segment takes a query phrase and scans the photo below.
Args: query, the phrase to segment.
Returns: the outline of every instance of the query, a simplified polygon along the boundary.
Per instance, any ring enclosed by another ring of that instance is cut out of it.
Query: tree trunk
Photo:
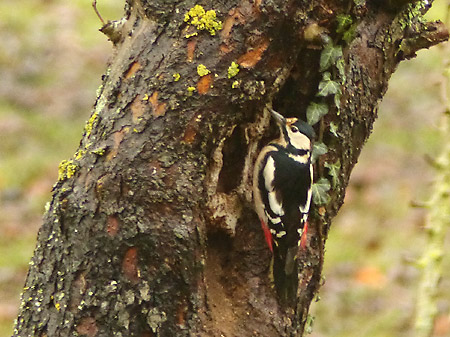
[[[203,8],[190,1],[129,0],[124,20],[109,23],[101,30],[110,37],[116,48],[78,151],[73,158],[61,163],[59,175],[30,266],[14,336],[301,336],[305,328],[309,306],[320,286],[324,246],[331,221],[341,206],[351,171],[376,118],[376,107],[386,90],[388,80],[400,60],[414,56],[414,51],[446,40],[448,33],[441,23],[424,23],[425,3],[394,5],[389,1],[218,1]],[[318,134],[316,153],[322,153],[315,165],[315,203],[311,209],[307,249],[300,254],[299,294],[296,307],[288,308],[279,305],[269,277],[270,256],[252,206],[251,181],[253,163],[259,148],[275,133],[269,125],[268,103],[285,115],[320,121],[315,127]]]

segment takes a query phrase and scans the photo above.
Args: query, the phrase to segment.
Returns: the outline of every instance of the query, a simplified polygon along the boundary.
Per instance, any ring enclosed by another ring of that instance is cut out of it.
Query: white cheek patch
[[[295,148],[300,149],[310,149],[311,147],[311,143],[308,137],[303,134],[299,132],[294,133],[288,129],[288,135],[290,142]]]

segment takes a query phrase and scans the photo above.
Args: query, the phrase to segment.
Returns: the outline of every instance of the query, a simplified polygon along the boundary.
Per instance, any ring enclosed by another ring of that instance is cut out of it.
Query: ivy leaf
[[[331,79],[331,73],[329,72],[324,72],[322,76],[323,81],[330,81]]]
[[[340,93],[340,84],[337,82],[327,79],[326,80],[324,75],[324,80],[319,83],[319,90],[317,94],[317,96],[321,96],[325,97],[330,95],[334,95],[338,93]]]
[[[312,334],[313,330],[314,321],[315,317],[309,314],[308,313],[307,318],[305,325],[305,332],[308,334]]]
[[[328,151],[328,147],[323,143],[315,143],[313,146],[312,155],[312,159],[311,157],[312,162],[315,162],[319,156],[326,154]]]
[[[312,197],[314,204],[318,205],[322,205],[326,204],[330,201],[331,197],[329,196],[328,191],[329,191],[331,186],[329,181],[325,178],[321,177],[317,182],[312,185]]]
[[[338,130],[338,126],[333,122],[331,122],[330,125],[330,131],[335,137],[339,138],[339,136],[337,132]]]
[[[324,165],[328,170],[328,174],[331,176],[332,180],[331,180],[333,188],[334,190],[339,184],[339,174],[341,167],[341,165],[340,160],[338,160],[334,163],[325,163]]]
[[[324,48],[322,52],[321,51],[320,62],[320,71],[322,72],[327,69],[330,68],[331,65],[335,64],[338,59],[342,58],[342,47],[340,46],[333,46],[333,44],[332,43],[328,43]]]
[[[345,67],[345,63],[343,57],[336,62],[336,67],[338,71],[339,75],[340,83],[343,84],[346,82]]]
[[[307,116],[307,121],[309,125],[313,125],[317,123],[322,117],[328,113],[328,108],[327,104],[323,103],[318,103],[312,102],[308,107],[306,112]]]
[[[337,60],[342,59],[343,55],[343,53],[342,46],[338,45],[339,46],[333,47],[332,56],[333,63],[336,63]]]
[[[341,96],[341,92],[340,91],[334,95],[334,103],[336,107],[338,110],[338,116],[339,114],[340,104],[341,104],[340,100]]]
[[[325,46],[321,53],[320,58],[320,71],[322,72],[330,67],[332,63],[332,45],[333,44],[329,44]]]

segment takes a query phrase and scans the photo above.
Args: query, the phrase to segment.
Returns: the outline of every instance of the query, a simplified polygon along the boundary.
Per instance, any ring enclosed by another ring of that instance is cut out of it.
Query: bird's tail
[[[275,245],[273,255],[273,272],[274,282],[277,294],[282,304],[287,305],[291,305],[296,302],[298,285],[298,263],[297,259],[298,247],[296,246],[289,248],[283,252]]]

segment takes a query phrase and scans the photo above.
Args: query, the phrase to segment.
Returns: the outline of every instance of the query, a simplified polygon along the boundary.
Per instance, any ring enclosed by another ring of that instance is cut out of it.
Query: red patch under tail
[[[303,232],[300,241],[300,245],[302,249],[305,249],[306,247],[307,239],[308,223],[309,222],[305,222],[304,229],[303,227]]]
[[[271,252],[273,253],[273,241],[272,236],[268,227],[264,222],[262,219],[260,219],[261,225],[262,228],[264,233],[265,239]]]

